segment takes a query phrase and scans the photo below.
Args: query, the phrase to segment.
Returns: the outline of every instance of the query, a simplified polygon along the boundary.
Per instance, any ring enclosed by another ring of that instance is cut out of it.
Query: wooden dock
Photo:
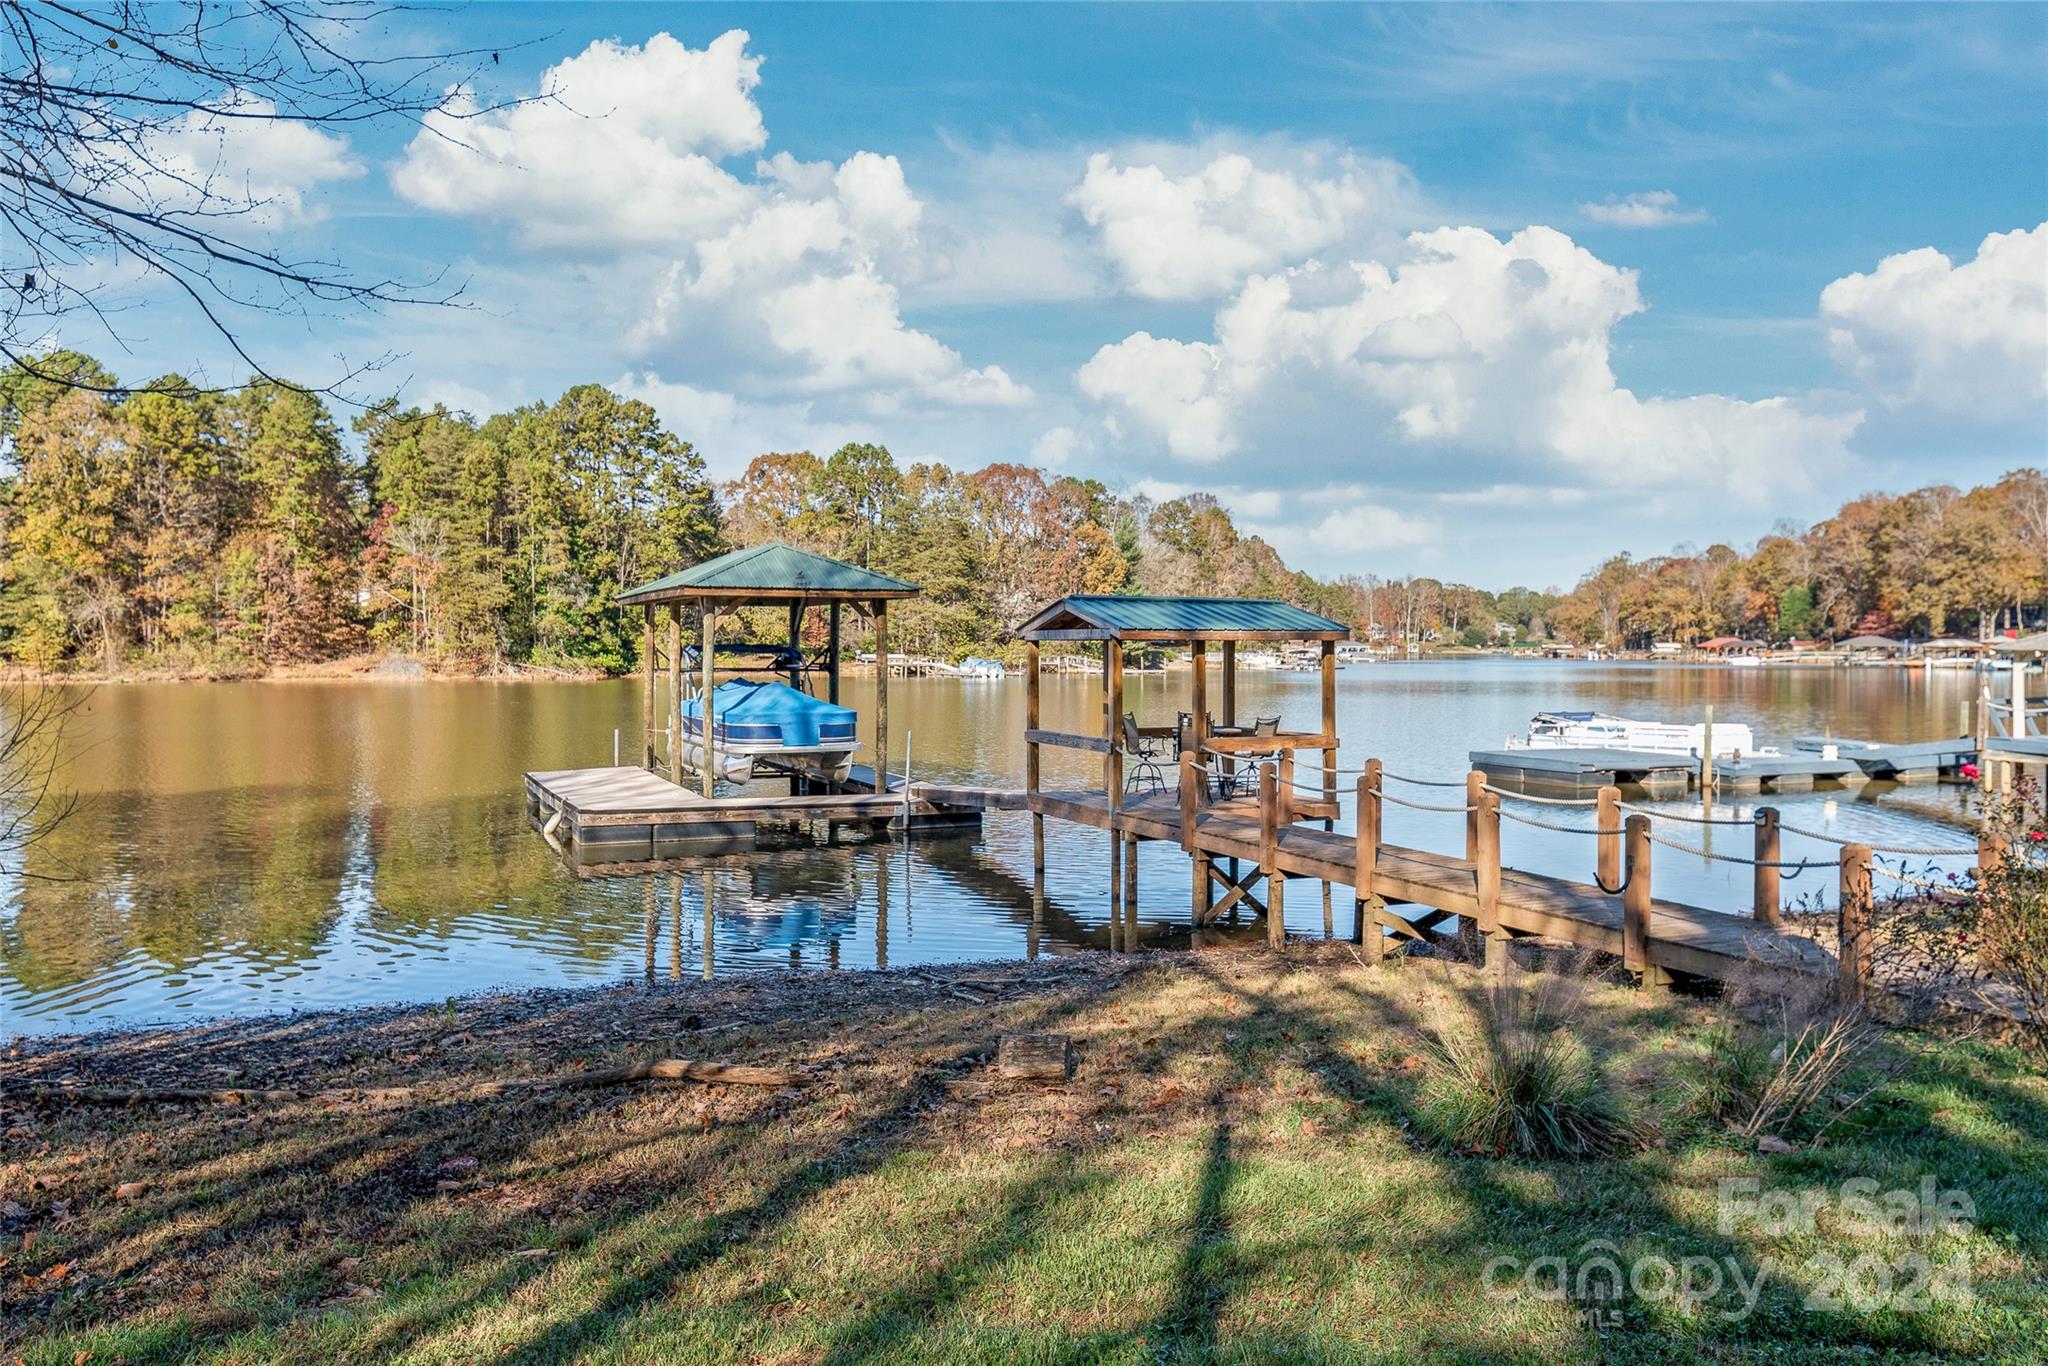
[[[856,765],[845,783],[828,786],[813,776],[793,773],[804,790],[791,794],[709,797],[638,767],[609,767],[530,772],[523,774],[528,814],[547,839],[578,862],[620,865],[704,853],[741,852],[757,848],[766,827],[866,823],[901,832],[924,833],[976,831],[983,810],[1023,807],[1023,793],[962,785],[911,782],[890,773],[887,791],[877,791],[872,768]]]
[[[1452,917],[1468,920],[1489,936],[1540,936],[1608,953],[1651,975],[1724,978],[1739,965],[1762,961],[1810,972],[1834,972],[1835,959],[1811,940],[1737,914],[1645,896],[1613,894],[1592,883],[1522,872],[1499,864],[1497,833],[1490,861],[1483,846],[1472,859],[1379,843],[1364,855],[1354,836],[1279,819],[1277,786],[1268,778],[1263,796],[1195,804],[1191,838],[1180,793],[1129,795],[1114,811],[1103,792],[1048,791],[1037,794],[1033,812],[1116,833],[1128,839],[1173,842],[1194,855],[1197,888],[1193,915],[1199,927],[1239,904],[1269,917],[1269,939],[1285,933],[1267,902],[1282,902],[1287,879],[1313,879],[1353,889],[1355,941],[1379,947],[1387,936],[1428,940]],[[1639,841],[1638,864],[1610,885],[1648,892],[1648,843]],[[1631,935],[1629,903],[1641,899],[1642,934]],[[1219,861],[1251,870],[1233,879]],[[1395,907],[1418,908],[1420,915],[1404,914]],[[1264,896],[1253,890],[1264,879]]]

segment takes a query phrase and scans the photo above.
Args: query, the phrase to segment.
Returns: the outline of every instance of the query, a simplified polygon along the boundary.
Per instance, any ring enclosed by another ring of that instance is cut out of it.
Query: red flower
[[[1977,764],[1965,762],[1960,768],[1959,772],[1963,778],[1971,780],[1977,779],[1981,774]]]

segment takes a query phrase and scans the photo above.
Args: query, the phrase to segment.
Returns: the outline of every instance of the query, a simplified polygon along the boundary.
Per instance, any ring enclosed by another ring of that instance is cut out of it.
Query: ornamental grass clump
[[[1643,1134],[1574,1030],[1583,1013],[1586,981],[1580,971],[1535,974],[1496,982],[1464,997],[1462,1009],[1441,997],[1434,1002],[1425,1045],[1428,1068],[1419,1116],[1422,1128],[1445,1143],[1483,1155],[1574,1159],[1607,1156],[1638,1147]]]

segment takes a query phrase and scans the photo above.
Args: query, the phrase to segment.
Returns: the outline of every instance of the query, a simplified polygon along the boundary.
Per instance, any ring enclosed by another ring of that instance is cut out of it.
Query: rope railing
[[[1795,870],[1794,875],[1809,869],[1837,866],[1833,861],[1773,860],[1761,860],[1714,852],[1660,836],[1652,832],[1644,832],[1650,841],[1678,851],[1710,860],[1746,866]]]
[[[1622,828],[1604,829],[1569,826],[1541,820],[1502,808],[1499,815],[1522,824],[1563,833],[1601,837],[1618,837],[1625,833]]]
[[[1891,881],[1935,892],[1964,896],[1969,894],[1967,889],[1948,883],[1918,877],[1887,869],[1874,862],[1870,865],[1870,872]]]
[[[1543,805],[1570,807],[1593,806],[1599,803],[1599,797],[1566,799],[1544,797],[1503,789],[1488,782],[1482,785],[1484,790],[1509,799]]]
[[[1381,777],[1415,786],[1438,788],[1463,788],[1467,783],[1462,779],[1450,781],[1419,779],[1395,773],[1382,767]]]
[[[1469,804],[1451,805],[1435,805],[1411,801],[1388,794],[1383,793],[1379,794],[1381,801],[1411,809],[1448,814],[1468,814],[1477,809]]]
[[[1696,817],[1673,811],[1632,803],[1624,802],[1620,805],[1626,810],[1643,814],[1655,819],[1663,819],[1704,826],[1720,826],[1753,827],[1757,822],[1756,816],[1738,817]]]
[[[1975,847],[1949,848],[1884,845],[1818,832],[1781,822],[1782,830],[1827,843],[1843,846],[1851,844],[1865,844],[1875,853],[1886,853],[1916,857],[1977,857],[1978,851]]]

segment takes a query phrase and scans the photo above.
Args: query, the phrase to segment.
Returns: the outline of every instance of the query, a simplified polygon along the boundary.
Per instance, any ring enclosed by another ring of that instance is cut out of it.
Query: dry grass
[[[35,1046],[0,1064],[8,1095],[35,1081],[418,1086],[408,1104],[331,1099],[266,1107],[149,1106],[115,1111],[6,1101],[0,1157],[0,1360],[412,1361],[1290,1358],[1685,1359],[1701,1353],[1823,1359],[1836,1350],[1998,1353],[2040,1315],[2048,1095],[2007,1050],[1955,1044],[1840,1126],[1826,1148],[1770,1159],[1720,1133],[1677,1133],[1666,1148],[1570,1164],[1470,1159],[1414,1139],[1427,997],[1478,987],[1470,968],[1417,961],[1367,969],[1341,949],[1070,961],[531,997]],[[1930,1171],[1972,1193],[1980,1223],[1943,1243],[1972,1258],[1977,1301],[1930,1312],[1807,1312],[1799,1258],[1820,1249],[1898,1252],[1894,1239],[1717,1232],[1715,1182],[1731,1174],[1796,1188],[1863,1175],[1908,1188]],[[1640,1250],[1794,1261],[1752,1316],[1726,1321],[1711,1304],[1635,1303],[1618,1331],[1587,1326],[1572,1303],[1483,1295],[1490,1258],[1568,1255],[1594,1235]],[[1594,985],[1576,1033],[1643,1111],[1659,1112],[1720,1016],[1709,1004]],[[803,1066],[816,1080],[786,1093],[682,1085],[554,1094],[540,1101],[460,1099],[468,1082],[677,1055]],[[1065,1086],[1003,1085],[989,1073],[998,1032],[1068,1032],[1079,1063]]]

